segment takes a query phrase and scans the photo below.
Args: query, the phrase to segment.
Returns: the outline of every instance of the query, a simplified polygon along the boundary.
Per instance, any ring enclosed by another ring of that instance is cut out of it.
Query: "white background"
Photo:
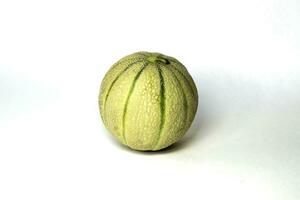
[[[300,200],[300,0],[257,0],[165,1],[161,0],[143,1],[114,1],[71,1],[63,0],[41,1],[27,1],[1,0],[0,6],[0,200],[92,199],[225,199]],[[160,52],[175,57],[185,64],[195,81],[199,92],[199,109],[193,125],[181,142],[166,151],[154,153],[141,153],[133,151],[119,145],[105,129],[100,119],[97,102],[99,86],[104,75],[111,65],[123,56],[140,50]]]

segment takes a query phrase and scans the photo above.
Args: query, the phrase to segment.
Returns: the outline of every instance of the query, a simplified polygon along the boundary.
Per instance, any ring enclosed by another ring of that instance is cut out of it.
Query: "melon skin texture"
[[[99,96],[99,105],[101,117],[106,128],[123,144],[135,150],[148,151],[154,151],[166,148],[181,139],[187,131],[191,125],[196,113],[198,105],[198,93],[194,82],[184,65],[174,58],[158,53],[139,52],[126,56],[121,59],[112,66],[106,74],[102,81]]]

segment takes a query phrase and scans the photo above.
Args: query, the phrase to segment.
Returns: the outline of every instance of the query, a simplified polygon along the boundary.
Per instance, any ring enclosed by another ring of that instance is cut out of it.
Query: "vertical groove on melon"
[[[159,71],[160,83],[161,86],[160,91],[160,107],[161,121],[159,131],[158,137],[153,149],[156,149],[159,144],[162,133],[163,127],[164,127],[165,117],[165,92],[164,77],[163,77],[161,69],[158,67],[157,66],[158,73]]]
[[[190,125],[193,120],[197,107],[198,106],[193,103],[194,101],[197,97],[194,96],[194,93],[192,87],[189,83],[189,82],[185,76],[173,67],[168,68],[170,69],[181,83],[181,87],[184,89],[187,102],[188,110],[189,110],[188,112],[187,121],[187,125],[186,129],[188,129]]]
[[[164,148],[172,144],[180,139],[183,133],[185,125],[185,116],[183,115],[184,111],[184,96],[181,89],[179,84],[174,76],[170,70],[166,66],[162,65],[160,68],[162,74],[164,78],[164,125],[161,131],[160,137],[158,141],[153,150],[156,150]]]
[[[140,62],[142,62],[142,60],[137,60],[137,61],[130,63],[125,69],[121,71],[111,83],[107,90],[105,97],[102,99],[104,99],[103,102],[103,109],[104,107],[103,112],[104,112],[106,103],[107,100],[110,92],[112,88],[115,83],[123,73],[124,73],[131,67],[136,64]],[[103,113],[102,113],[104,121],[105,119],[105,113]]]
[[[172,69],[176,69],[174,70],[178,72],[178,73],[183,79],[186,83],[187,84],[184,84],[188,86],[190,90],[192,95],[193,95],[193,100],[190,101],[193,101],[198,102],[198,94],[197,89],[192,77],[191,76],[188,72],[186,68],[182,65],[174,64]],[[195,116],[196,112],[198,108],[198,103],[194,104],[190,104],[193,105],[192,114],[190,122],[190,126]],[[185,72],[187,73],[184,73]]]
[[[182,76],[184,78],[191,89],[192,90],[192,94],[193,94],[195,98],[198,98],[198,96],[195,84],[192,78],[189,74],[187,70],[183,65],[181,66],[176,63],[173,63],[173,69],[177,70]],[[182,72],[185,71],[185,73]]]
[[[183,95],[183,99],[184,111],[184,120],[185,128],[187,127],[188,123],[188,108],[189,110],[187,103],[187,97],[186,93],[185,93],[182,85],[177,76],[170,68],[165,68],[168,69],[174,76],[174,77],[176,80],[178,84]]]
[[[133,92],[136,82],[142,73],[145,68],[146,68],[149,63],[145,63],[142,67],[141,69],[136,75],[133,81],[128,94],[126,100],[126,102],[124,108],[122,123],[122,136],[125,143],[126,144],[127,144],[125,130],[125,122],[127,110],[128,103],[130,99],[131,95]]]
[[[132,82],[134,79],[137,73],[141,70],[143,61],[134,65],[127,70],[120,76],[112,87],[107,99],[103,112],[105,117],[105,125],[109,131],[111,133],[117,137],[124,145],[126,143],[123,141],[122,132],[122,124],[124,108],[126,101]],[[120,70],[115,73],[116,75],[119,74]],[[125,67],[129,64],[127,63],[126,63]],[[108,83],[111,84],[111,82]],[[104,95],[103,98],[105,97]]]
[[[136,82],[135,86],[128,103],[126,115],[125,128],[126,137],[127,145],[132,148],[142,150],[152,150],[158,137],[160,124],[161,124],[160,103],[160,89],[161,87],[159,73],[156,67],[153,63],[149,63],[149,64],[144,70]]]

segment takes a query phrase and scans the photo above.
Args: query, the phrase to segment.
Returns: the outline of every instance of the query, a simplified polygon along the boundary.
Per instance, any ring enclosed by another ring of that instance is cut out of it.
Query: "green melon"
[[[126,56],[113,65],[106,74],[101,84],[99,99],[100,114],[106,128],[123,144],[128,146],[133,149],[145,151],[149,150],[154,151],[165,148],[178,141],[188,130],[195,116],[198,104],[198,95],[195,83],[185,67],[177,59],[158,53],[139,52]]]

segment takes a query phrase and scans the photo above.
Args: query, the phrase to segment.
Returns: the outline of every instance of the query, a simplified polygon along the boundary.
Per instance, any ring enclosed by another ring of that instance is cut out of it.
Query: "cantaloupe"
[[[148,151],[146,150],[155,151],[168,147],[182,138],[189,128],[194,119],[198,104],[198,94],[196,86],[191,76],[185,67],[175,58],[158,53],[138,52],[127,56],[121,59],[112,66],[106,74],[101,84],[99,96],[99,105],[101,117],[106,128],[123,144],[135,150]]]

